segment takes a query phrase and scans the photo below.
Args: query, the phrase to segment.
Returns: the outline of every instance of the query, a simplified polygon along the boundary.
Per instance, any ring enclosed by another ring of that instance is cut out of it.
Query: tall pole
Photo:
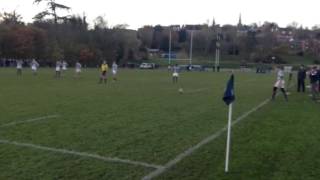
[[[192,58],[193,44],[193,30],[191,30],[191,34],[190,45],[190,49],[189,60],[189,64],[192,65]]]
[[[217,69],[218,71],[216,72],[219,72],[220,62],[220,40],[218,43],[218,56],[217,61],[218,59],[217,64]]]
[[[169,36],[169,56],[168,61],[169,59],[169,65],[171,65],[171,44],[172,38],[171,29],[170,27]]]
[[[214,68],[215,72],[217,72],[217,67],[218,53],[218,47],[217,49],[218,42],[216,42],[216,46],[215,57],[215,70]]]
[[[233,103],[229,104],[228,122],[227,140],[226,151],[225,167],[225,172],[227,173],[229,171],[229,167],[230,151],[230,146],[231,132],[231,128],[232,112],[232,104]]]
[[[218,29],[217,37],[216,48],[215,63],[215,72],[218,72],[219,69],[218,69],[220,62],[220,32]]]

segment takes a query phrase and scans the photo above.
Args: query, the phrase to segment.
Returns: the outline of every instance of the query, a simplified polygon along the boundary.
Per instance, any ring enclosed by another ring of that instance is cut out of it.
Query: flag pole
[[[172,36],[171,29],[170,27],[169,36],[169,59],[168,57],[169,61],[169,65],[171,65],[171,46]]]
[[[226,174],[229,170],[229,162],[230,152],[230,148],[231,132],[231,128],[232,112],[232,107],[233,103],[232,103],[230,104],[229,105],[228,121],[227,141],[226,150],[225,168],[225,169]]]

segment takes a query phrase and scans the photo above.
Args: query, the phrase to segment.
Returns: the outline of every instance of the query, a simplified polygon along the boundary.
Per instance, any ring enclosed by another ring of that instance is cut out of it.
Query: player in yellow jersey
[[[103,61],[103,63],[101,65],[101,74],[99,83],[100,83],[101,85],[102,81],[106,84],[107,84],[107,72],[109,68],[107,63],[105,62],[107,61]]]

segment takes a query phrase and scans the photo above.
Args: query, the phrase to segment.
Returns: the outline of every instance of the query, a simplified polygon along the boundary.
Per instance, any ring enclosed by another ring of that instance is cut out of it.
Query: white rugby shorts
[[[173,72],[173,77],[178,77],[179,75],[179,74],[175,72],[174,74]]]
[[[285,88],[285,80],[277,80],[275,84],[274,83],[274,87],[281,88]]]

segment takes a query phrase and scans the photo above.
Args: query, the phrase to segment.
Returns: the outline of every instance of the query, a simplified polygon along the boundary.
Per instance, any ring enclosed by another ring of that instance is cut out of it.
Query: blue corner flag
[[[227,84],[227,85],[226,89],[224,93],[223,100],[226,104],[227,105],[231,104],[235,99],[234,90],[234,75],[232,74]]]

